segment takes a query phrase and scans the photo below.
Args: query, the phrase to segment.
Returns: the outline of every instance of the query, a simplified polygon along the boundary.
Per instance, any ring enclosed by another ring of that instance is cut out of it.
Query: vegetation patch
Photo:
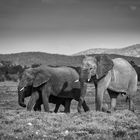
[[[113,139],[134,140],[138,139],[140,136],[140,124],[138,123],[138,119],[136,115],[131,112],[127,110],[119,111],[117,111],[111,114],[109,114],[101,112],[90,111],[90,112],[80,114],[76,113],[72,113],[68,114],[60,113],[55,114],[55,113],[36,112],[32,112],[12,110],[1,110],[0,113],[0,139],[16,139],[20,140],[27,139],[25,140],[36,139],[45,139],[50,140],[61,139],[61,140],[65,139],[72,140],[76,139],[85,140],[92,139],[109,140],[107,139],[113,140]]]

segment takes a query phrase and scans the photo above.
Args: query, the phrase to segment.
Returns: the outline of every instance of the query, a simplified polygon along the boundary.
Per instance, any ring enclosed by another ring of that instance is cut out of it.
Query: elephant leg
[[[95,89],[95,101],[96,107],[96,111],[102,111],[102,110],[103,96],[106,90],[106,86],[101,82],[102,83],[98,83],[97,87]]]
[[[39,98],[39,94],[36,90],[35,92],[33,92],[28,103],[27,107],[27,111],[31,111],[36,102]]]
[[[84,100],[82,105],[85,112],[89,111],[90,110],[85,101],[86,100]]]
[[[108,73],[105,77],[98,81],[97,86],[95,89],[95,97],[96,111],[102,111],[103,96],[107,89],[111,80],[111,74],[109,71]]]
[[[80,114],[81,112],[81,107],[83,102],[83,98],[80,98],[78,104],[77,109]]]
[[[37,90],[39,94],[39,99],[37,100],[35,105],[34,106],[34,111],[41,111],[42,98],[42,94],[40,90]]]
[[[133,112],[135,112],[135,108],[134,104],[132,100],[132,97],[129,95],[128,94],[126,101],[127,102],[128,100],[129,104],[129,110]]]
[[[119,92],[117,92],[113,91],[109,89],[107,90],[109,94],[111,100],[110,105],[111,109],[110,107],[110,111],[107,112],[110,112],[117,110],[116,109],[117,98],[119,94]]]
[[[49,112],[49,98],[51,90],[51,85],[50,87],[49,83],[45,84],[42,88],[42,99],[44,107],[44,111],[47,112]]]
[[[111,111],[115,111],[116,109],[117,98],[111,98],[111,104],[110,102],[111,107]]]
[[[80,96],[77,108],[78,112],[81,113],[81,108],[84,101],[84,98],[86,94],[87,88],[87,84],[83,82],[79,83],[81,84],[81,96]]]
[[[130,109],[133,113],[135,111],[135,107],[132,99],[133,99],[134,95],[136,94],[137,88],[137,79],[138,78],[134,79],[129,83],[129,88],[127,93],[128,97],[129,105],[129,111]]]
[[[60,106],[60,104],[56,104],[54,111],[56,113],[57,113]]]
[[[65,103],[65,107],[64,112],[66,113],[70,113],[70,107],[72,99],[66,99]]]
[[[35,106],[34,107],[34,111],[41,111],[41,109],[42,99],[39,98],[36,102]]]
[[[129,86],[128,93],[127,94],[129,98],[129,110],[133,111],[134,112],[135,111],[135,107],[132,99],[133,99],[133,98],[136,94],[138,86],[137,87],[138,83],[138,79],[137,81],[138,78],[136,74],[135,78],[133,77],[131,78],[134,78],[130,81]]]
[[[104,92],[104,88],[101,88],[97,87],[95,95],[96,111],[101,111],[102,109],[103,96]]]
[[[135,107],[133,102],[131,98],[129,97],[128,96],[129,106],[129,110],[133,112],[135,112]]]

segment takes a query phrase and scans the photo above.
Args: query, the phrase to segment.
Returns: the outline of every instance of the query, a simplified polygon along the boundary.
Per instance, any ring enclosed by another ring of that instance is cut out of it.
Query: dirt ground
[[[61,106],[58,113],[48,113],[44,112],[42,106],[42,112],[33,112],[35,111],[27,112],[25,107],[24,109],[18,105],[17,84],[16,82],[4,82],[0,84],[0,139],[13,139],[11,140],[20,139],[40,139],[53,140],[58,139],[73,140],[77,139],[82,140],[89,140],[93,139],[108,140],[108,139],[113,140],[138,140],[140,137],[140,85],[138,85],[138,90],[136,95],[134,98],[134,102],[136,109],[135,113],[128,111],[128,103],[125,102],[125,97],[119,95],[117,102],[117,111],[111,114],[100,112],[95,112],[94,95],[94,89],[93,85],[89,84],[88,87],[87,94],[85,99],[91,111],[85,113],[83,110],[82,114],[77,114],[77,102],[73,100],[71,106],[71,113],[69,114],[59,113],[65,109]],[[107,93],[104,97],[104,102],[109,105],[109,98]],[[50,105],[51,110],[53,111],[55,105],[51,104]],[[25,101],[28,102],[28,99]]]

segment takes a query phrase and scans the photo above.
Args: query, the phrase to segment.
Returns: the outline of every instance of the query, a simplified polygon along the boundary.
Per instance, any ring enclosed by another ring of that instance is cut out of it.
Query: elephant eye
[[[87,67],[90,68],[91,68],[91,64],[87,63]]]
[[[96,66],[95,64],[93,67],[92,65],[89,69],[91,72],[91,70],[95,71],[97,67]]]
[[[93,69],[93,66],[89,63],[85,63],[84,68],[84,69],[88,69],[89,70]]]
[[[91,64],[88,64],[89,71],[90,70],[94,68]]]

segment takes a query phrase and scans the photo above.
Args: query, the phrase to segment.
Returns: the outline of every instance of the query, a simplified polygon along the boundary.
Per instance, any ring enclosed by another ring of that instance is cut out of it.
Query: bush
[[[23,72],[27,67],[23,67],[20,65],[14,65],[9,61],[1,61],[1,65],[2,64],[0,68],[0,81],[11,80],[16,82],[16,80],[17,82],[20,76],[21,76]]]

